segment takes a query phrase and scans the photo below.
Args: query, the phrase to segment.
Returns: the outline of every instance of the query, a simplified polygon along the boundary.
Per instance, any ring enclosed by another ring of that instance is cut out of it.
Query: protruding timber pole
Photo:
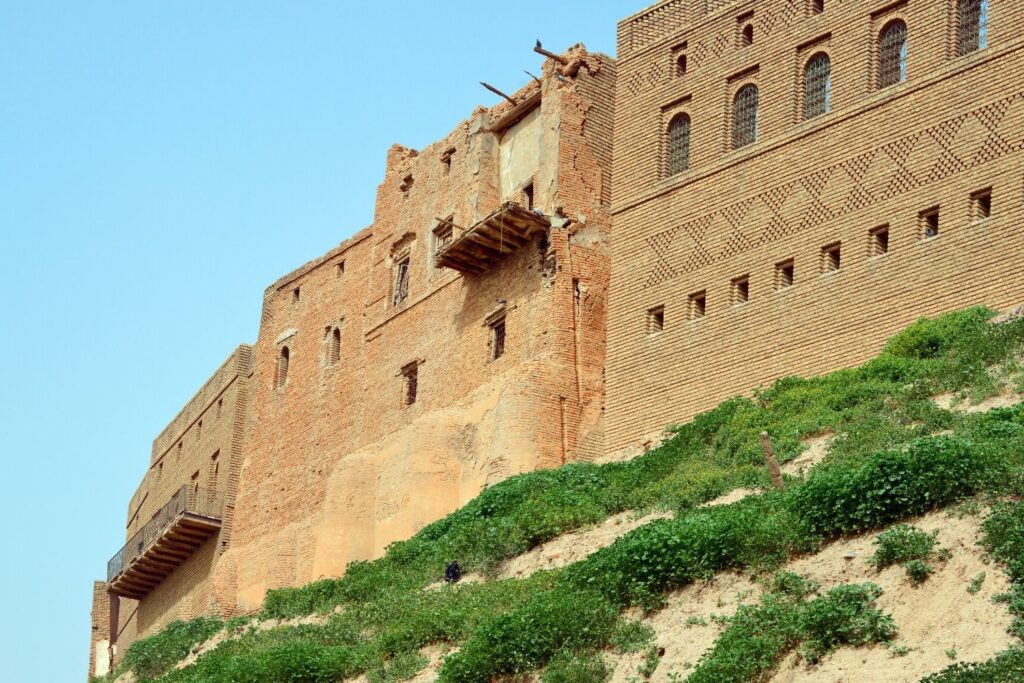
[[[761,431],[760,438],[765,460],[775,489],[783,489],[783,482],[781,470],[777,460],[774,455],[770,438],[767,431]]]
[[[514,105],[517,104],[516,100],[511,97],[505,93],[493,86],[485,82],[480,81],[480,84],[488,90],[502,97]]]
[[[568,60],[562,56],[551,52],[543,48],[540,40],[537,40],[534,49],[535,52],[551,59],[553,59],[564,65],[568,64]]]

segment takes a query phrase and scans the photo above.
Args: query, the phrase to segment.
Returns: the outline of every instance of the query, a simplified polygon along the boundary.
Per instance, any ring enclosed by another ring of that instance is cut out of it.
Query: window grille
[[[689,168],[691,122],[689,117],[685,114],[679,114],[672,119],[669,125],[668,136],[667,173],[670,176],[683,172]]]
[[[958,54],[962,56],[987,47],[988,43],[988,16],[989,0],[958,0]]]
[[[805,74],[805,101],[804,112],[807,119],[828,113],[830,109],[830,96],[831,92],[830,59],[828,55],[823,53],[813,56],[807,66]]]
[[[397,262],[395,268],[395,276],[392,301],[393,306],[398,306],[405,302],[408,297],[409,289],[409,272],[410,258],[407,256]]]
[[[907,72],[907,52],[908,46],[907,27],[904,22],[898,20],[890,23],[882,31],[879,44],[879,64],[878,83],[880,89],[897,84],[906,80]]]
[[[331,332],[328,349],[328,365],[334,365],[340,361],[341,353],[341,335],[340,328],[335,327]]]
[[[504,355],[505,351],[506,329],[506,325],[505,318],[501,318],[491,323],[491,360],[496,360]]]
[[[759,114],[758,110],[759,96],[757,85],[749,84],[740,89],[735,96],[733,104],[733,148],[736,149],[756,142],[758,133]]]

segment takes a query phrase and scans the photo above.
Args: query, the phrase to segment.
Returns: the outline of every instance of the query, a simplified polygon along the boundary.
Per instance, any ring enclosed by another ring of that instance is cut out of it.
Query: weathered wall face
[[[809,3],[776,1],[720,3],[708,14],[682,2],[668,2],[620,24],[619,98],[616,111],[615,232],[609,329],[607,449],[634,451],[670,423],[685,420],[727,398],[784,375],[818,373],[856,364],[878,352],[887,338],[916,318],[975,304],[1004,308],[1023,298],[1024,286],[1018,267],[1022,252],[1015,228],[1022,220],[1024,129],[1024,45],[1014,32],[1024,19],[1024,6],[1004,0],[990,2],[989,48],[963,57],[955,56],[954,3],[940,2],[897,5],[830,0],[823,14],[811,15]],[[895,18],[909,26],[907,81],[879,91],[876,37]],[[760,92],[760,135],[757,143],[734,151],[729,148],[731,97],[745,83],[756,83]],[[803,121],[803,68],[813,53],[829,53],[832,67],[831,113]],[[690,169],[665,178],[666,129],[677,112],[691,116]],[[940,207],[940,235],[925,240],[919,212]],[[980,220],[971,194],[992,188],[992,217]],[[738,19],[748,13],[755,30],[752,46],[737,46]],[[794,286],[780,289],[776,265],[793,260]],[[664,305],[664,330],[652,335],[647,311]],[[881,256],[869,232],[886,225],[889,251]],[[830,273],[823,247],[840,244],[840,269]],[[749,301],[738,301],[733,280],[749,277]],[[698,317],[688,299],[705,291],[706,313]],[[686,74],[680,77],[673,64],[681,50],[688,54]]]
[[[487,485],[518,473],[595,455],[602,451],[604,316],[608,271],[607,255],[610,137],[594,134],[610,123],[615,69],[610,59],[579,51],[573,75],[556,80],[549,63],[542,86],[535,83],[515,94],[519,107],[506,103],[477,113],[442,140],[419,152],[395,146],[389,153],[386,176],[378,191],[375,224],[334,251],[279,281],[267,291],[259,340],[255,346],[254,393],[232,545],[218,564],[216,584],[229,575],[236,584],[239,610],[257,608],[267,589],[343,574],[348,561],[378,557],[385,547],[461,506]],[[443,217],[466,229],[510,199],[526,204],[525,186],[533,182],[535,207],[552,217],[553,228],[479,275],[466,275],[433,265],[443,237],[434,231]],[[493,359],[490,320],[505,316],[505,354]],[[417,397],[409,406],[403,368],[417,367]],[[287,383],[278,387],[278,363],[285,346],[290,356]],[[396,298],[400,263],[408,269],[407,296]],[[329,357],[334,327],[341,332],[340,357],[333,363]]]
[[[130,541],[171,499],[184,486],[215,491],[224,497],[221,532],[208,540],[161,584],[142,600],[120,599],[117,630],[112,639],[109,624],[109,599],[104,582],[102,594],[94,595],[93,620],[94,650],[102,640],[104,651],[114,639],[117,652],[122,652],[138,638],[151,635],[172,621],[190,619],[203,614],[220,614],[234,607],[234,592],[231,583],[216,587],[210,580],[218,554],[230,541],[241,454],[241,444],[245,423],[251,368],[251,347],[242,344],[233,352],[154,442],[149,468],[127,508],[126,540]],[[94,652],[91,667],[96,665]]]

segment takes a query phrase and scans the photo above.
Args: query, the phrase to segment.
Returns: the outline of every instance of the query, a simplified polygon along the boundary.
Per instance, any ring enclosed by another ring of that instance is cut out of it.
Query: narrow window
[[[664,330],[665,320],[665,310],[664,306],[658,306],[648,310],[647,315],[647,331],[648,335],[655,335],[660,333]]]
[[[930,239],[938,236],[940,229],[940,212],[938,207],[921,212],[919,215],[919,228],[922,239]]]
[[[749,84],[741,88],[737,93],[733,102],[733,148],[737,149],[756,142],[758,135],[759,114],[758,110],[759,96],[757,85]]]
[[[493,361],[503,356],[505,352],[506,326],[506,318],[503,316],[490,323],[490,359]]]
[[[746,275],[741,277],[733,279],[731,284],[732,300],[733,305],[740,305],[749,301],[749,276]]]
[[[180,459],[182,452],[183,444],[184,443],[179,441],[177,445],[176,454],[176,459]]]
[[[809,60],[805,70],[805,92],[804,115],[808,119],[828,113],[830,109],[831,81],[830,68],[830,57],[824,53],[818,53]]]
[[[456,151],[456,148],[452,147],[444,151],[441,156],[441,159],[444,175],[449,175],[451,170],[452,158]]]
[[[675,62],[676,66],[676,73],[677,77],[682,77],[686,75],[687,71],[687,56],[685,52],[678,55]]]
[[[795,278],[795,264],[792,259],[776,264],[775,269],[775,289],[780,290],[789,288],[793,286]]]
[[[194,497],[199,491],[199,476],[200,472],[198,470],[193,473],[190,479],[191,485],[191,492]],[[194,505],[196,500],[193,498],[190,502]]]
[[[163,461],[162,461],[158,463],[157,476],[157,482],[158,482],[162,479]]]
[[[884,88],[897,84],[906,80],[907,74],[908,33],[906,24],[900,20],[895,20],[885,26],[880,35],[878,49],[878,88]]]
[[[869,256],[879,256],[888,253],[889,247],[889,226],[885,225],[873,229],[869,231]]]
[[[216,410],[216,418],[218,419],[221,417],[223,409],[223,398],[218,400]]]
[[[989,0],[958,0],[958,54],[962,56],[987,47],[988,43],[988,20]]]
[[[416,403],[418,391],[418,362],[412,362],[403,367],[401,372],[403,380],[403,405],[410,406]]]
[[[292,303],[295,304],[299,302],[301,298],[301,287],[295,287],[292,293]]]
[[[987,189],[976,192],[971,195],[971,211],[972,219],[976,222],[982,221],[991,217],[992,213],[992,188]]]
[[[824,12],[825,0],[811,0],[811,13],[816,15]]]
[[[406,301],[409,293],[409,273],[410,257],[407,255],[398,260],[395,264],[394,279],[392,297],[392,304],[397,307]]]
[[[344,275],[345,269],[345,261],[343,260],[337,264],[335,271],[336,278],[340,278]]]
[[[435,258],[440,252],[452,242],[453,238],[453,217],[449,217],[440,222],[437,227],[433,230],[434,250],[433,248]]]
[[[201,440],[202,433],[203,421],[201,420],[197,422],[196,439],[197,442]]]
[[[706,291],[702,291],[689,296],[689,318],[692,320],[697,320],[705,317],[706,313]]]
[[[534,209],[534,185],[532,182],[523,188],[524,200],[526,208],[530,210]]]
[[[741,29],[740,38],[740,43],[741,47],[747,47],[753,45],[754,41],[754,28],[752,24],[747,24]]]
[[[668,132],[667,175],[672,176],[689,169],[691,120],[687,114],[678,114],[670,120]]]
[[[279,353],[276,371],[275,383],[275,387],[279,389],[284,387],[287,381],[290,358],[290,352],[288,346],[283,346]]]
[[[404,177],[400,185],[400,190],[407,198],[414,183],[414,178],[411,174]]]
[[[339,327],[334,327],[331,331],[328,339],[327,360],[328,365],[334,365],[340,361],[341,353],[341,332]]]
[[[821,249],[821,270],[823,274],[839,271],[841,267],[841,243],[835,243],[824,247]]]
[[[208,478],[210,488],[215,489],[219,473],[219,458],[220,452],[218,451],[214,452],[211,458],[209,469]]]

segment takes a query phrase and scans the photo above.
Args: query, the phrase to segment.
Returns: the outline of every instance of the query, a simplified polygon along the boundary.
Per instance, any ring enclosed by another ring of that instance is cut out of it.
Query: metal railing
[[[145,551],[153,541],[160,537],[169,526],[181,515],[187,513],[214,519],[221,519],[224,501],[223,494],[210,489],[198,489],[189,485],[183,485],[170,499],[129,541],[108,561],[107,578],[108,582],[121,573],[125,566]]]

